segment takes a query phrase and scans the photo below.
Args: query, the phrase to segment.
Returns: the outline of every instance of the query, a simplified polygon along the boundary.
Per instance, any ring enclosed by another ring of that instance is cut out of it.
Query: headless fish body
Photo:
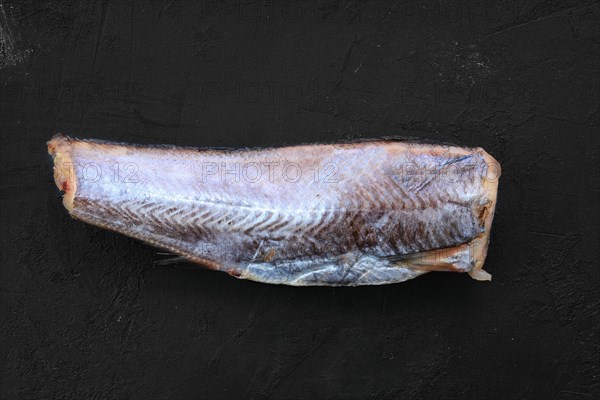
[[[76,219],[138,239],[210,268],[226,272],[235,277],[269,283],[302,286],[316,285],[347,286],[386,284],[405,281],[430,271],[466,272],[478,281],[492,278],[482,268],[487,252],[500,172],[498,163],[482,149],[385,141],[294,146],[259,150],[220,150],[131,145],[91,140],[78,140],[59,135],[48,142],[48,149],[54,160],[54,173],[57,186],[65,192],[63,202],[70,214]]]

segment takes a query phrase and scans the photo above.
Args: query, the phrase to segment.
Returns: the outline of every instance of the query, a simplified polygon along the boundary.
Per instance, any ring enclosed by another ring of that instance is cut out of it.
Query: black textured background
[[[600,394],[598,204],[599,2],[567,1],[434,2],[306,1],[285,4],[266,1],[0,1],[0,6],[1,148],[1,398],[82,399],[291,398],[323,397],[348,398],[526,398],[591,399]],[[491,283],[479,283],[459,274],[432,273],[407,283],[383,287],[339,288],[293,288],[242,281],[189,264],[155,265],[166,256],[134,240],[69,219],[55,188],[45,142],[57,131],[80,137],[144,143],[244,147],[397,135],[423,138],[484,147],[502,163],[503,173],[486,269],[494,275]]]

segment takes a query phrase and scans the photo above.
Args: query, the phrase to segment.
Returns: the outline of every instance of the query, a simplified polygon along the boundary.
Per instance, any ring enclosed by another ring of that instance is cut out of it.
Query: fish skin
[[[182,256],[206,267],[226,272],[235,277],[275,284],[349,286],[382,284],[401,282],[431,271],[467,272],[477,280],[488,280],[492,277],[483,270],[495,206],[500,166],[484,149],[439,145],[428,145],[385,140],[352,143],[305,145],[265,149],[223,150],[133,145],[92,140],[80,140],[57,134],[47,144],[54,161],[54,175],[57,186],[65,192],[63,202],[71,216],[82,221],[121,233]]]

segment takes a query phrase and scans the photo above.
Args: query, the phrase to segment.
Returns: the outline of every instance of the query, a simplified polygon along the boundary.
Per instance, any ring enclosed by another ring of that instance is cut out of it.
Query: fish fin
[[[476,268],[471,271],[469,271],[469,275],[474,279],[480,281],[491,281],[492,279],[492,275],[482,269],[478,269]]]
[[[295,286],[353,286],[386,284],[403,282],[428,272],[424,270],[417,270],[395,265],[386,258],[362,254],[349,254],[330,260],[317,259],[309,260],[299,260],[270,263],[254,263],[244,264],[237,274],[232,274],[236,277],[275,284],[285,284]]]
[[[474,279],[480,281],[490,281],[493,276],[481,268],[481,263],[477,258],[479,254],[476,247],[477,242],[473,242],[453,247],[412,254],[396,258],[395,263],[399,266],[415,270],[430,271],[439,271],[466,272]]]
[[[400,266],[416,270],[432,271],[470,272],[473,268],[475,263],[472,257],[472,252],[469,244],[463,244],[458,246],[410,254],[395,258],[395,263]]]
[[[161,266],[178,263],[184,261],[188,261],[188,258],[186,257],[181,256],[177,256],[173,254],[173,257],[163,259],[154,261],[153,264],[158,265],[163,265]]]

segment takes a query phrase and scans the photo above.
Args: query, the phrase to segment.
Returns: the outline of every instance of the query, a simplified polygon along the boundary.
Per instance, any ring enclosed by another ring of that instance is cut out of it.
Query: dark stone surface
[[[0,70],[1,194],[1,398],[83,399],[288,398],[325,397],[350,398],[530,398],[589,399],[599,395],[598,143],[599,65],[598,39],[600,7],[597,2],[569,1],[434,2],[308,1],[287,4],[251,1],[112,1],[2,1]],[[394,286],[350,288],[293,288],[242,281],[189,264],[155,265],[164,257],[154,247],[69,219],[55,188],[45,143],[56,131],[82,137],[144,143],[243,147],[399,135],[484,147],[503,164],[499,201],[486,268],[495,278],[490,284],[473,281],[467,275],[439,273]]]

